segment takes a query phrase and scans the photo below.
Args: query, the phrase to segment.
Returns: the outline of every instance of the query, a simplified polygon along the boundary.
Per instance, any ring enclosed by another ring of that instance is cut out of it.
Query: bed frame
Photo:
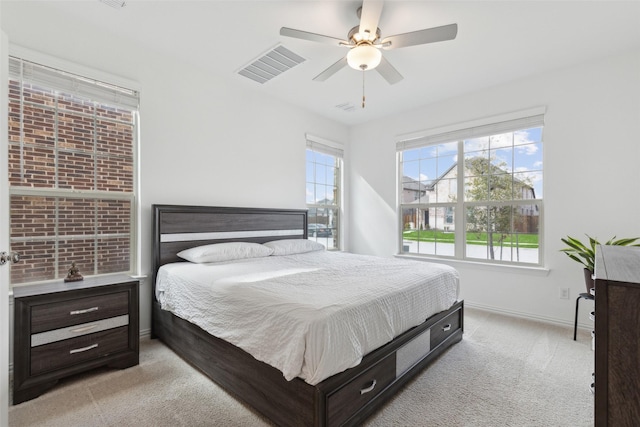
[[[420,372],[448,348],[462,339],[463,329],[463,301],[459,301],[449,309],[435,315],[364,357],[361,364],[328,378],[313,387],[299,378],[287,382],[280,371],[256,359],[241,349],[162,309],[155,297],[155,278],[158,268],[167,263],[179,261],[176,253],[187,248],[205,244],[236,241],[264,242],[278,239],[307,238],[307,210],[161,205],[153,205],[154,242],[153,279],[152,337],[160,339],[175,352],[237,398],[279,426],[317,426],[356,425],[372,414],[408,381]]]

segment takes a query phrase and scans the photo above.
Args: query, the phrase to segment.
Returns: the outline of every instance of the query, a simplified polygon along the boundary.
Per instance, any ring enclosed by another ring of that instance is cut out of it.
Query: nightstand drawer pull
[[[86,308],[88,309],[75,310],[70,312],[70,315],[76,315],[83,314],[99,310],[99,307],[95,306],[96,307]]]
[[[446,324],[448,325],[444,325],[442,330],[445,332],[451,330],[451,326],[453,325],[450,324]]]
[[[100,325],[97,324],[94,324],[90,325],[74,329],[71,329],[70,332],[75,333],[83,333],[96,328]]]
[[[96,343],[89,346],[81,348],[75,349],[70,350],[69,354],[74,354],[84,352],[98,347],[98,344]]]
[[[374,379],[373,378],[372,383],[370,386],[360,390],[360,394],[362,395],[370,392],[374,389],[377,383],[376,379]]]

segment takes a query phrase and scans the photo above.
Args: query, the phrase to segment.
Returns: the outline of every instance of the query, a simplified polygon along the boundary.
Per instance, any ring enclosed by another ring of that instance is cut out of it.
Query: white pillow
[[[258,243],[242,242],[229,242],[227,243],[222,243],[199,246],[181,251],[177,255],[185,260],[196,263],[205,263],[226,261],[238,259],[265,257],[272,254],[274,250]]]
[[[273,250],[272,255],[286,255],[303,253],[315,251],[325,250],[325,246],[312,240],[300,239],[284,239],[282,240],[276,240],[264,243],[263,245]]]

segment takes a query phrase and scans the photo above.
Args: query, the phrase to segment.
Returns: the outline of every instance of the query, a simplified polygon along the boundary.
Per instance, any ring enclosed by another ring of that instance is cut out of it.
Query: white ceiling
[[[97,0],[59,1],[48,0],[38,10],[54,18],[58,13],[91,25],[95,30],[127,39],[143,48],[156,51],[182,62],[206,68],[219,79],[225,79],[286,101],[348,125],[361,123],[508,81],[640,48],[640,1],[390,1],[386,0],[379,25],[383,37],[453,23],[459,24],[456,40],[386,51],[382,53],[405,78],[401,82],[390,86],[376,71],[365,72],[366,109],[359,108],[362,95],[362,72],[344,68],[325,82],[315,82],[311,79],[346,54],[347,49],[279,36],[280,27],[285,26],[345,39],[350,28],[358,24],[356,13],[361,1],[323,1],[309,0],[287,1],[169,1],[127,0],[125,8],[115,10]],[[262,85],[238,75],[238,70],[279,43],[306,59],[304,63]],[[353,112],[345,112],[335,106],[346,103],[356,106]],[[3,11],[12,12],[11,1],[3,0]],[[3,27],[11,27],[11,22],[3,20]]]

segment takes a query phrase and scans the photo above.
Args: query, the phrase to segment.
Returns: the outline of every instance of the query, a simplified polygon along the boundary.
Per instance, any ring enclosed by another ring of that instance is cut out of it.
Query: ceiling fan
[[[285,27],[281,28],[280,35],[290,37],[350,48],[348,54],[313,78],[314,81],[324,81],[348,64],[353,69],[365,71],[376,69],[381,76],[390,84],[394,84],[402,80],[403,76],[382,56],[381,49],[393,49],[455,39],[457,32],[457,24],[452,24],[400,34],[383,38],[378,25],[383,6],[383,1],[369,0],[364,0],[362,6],[358,10],[360,24],[354,27],[348,32],[347,40]]]

